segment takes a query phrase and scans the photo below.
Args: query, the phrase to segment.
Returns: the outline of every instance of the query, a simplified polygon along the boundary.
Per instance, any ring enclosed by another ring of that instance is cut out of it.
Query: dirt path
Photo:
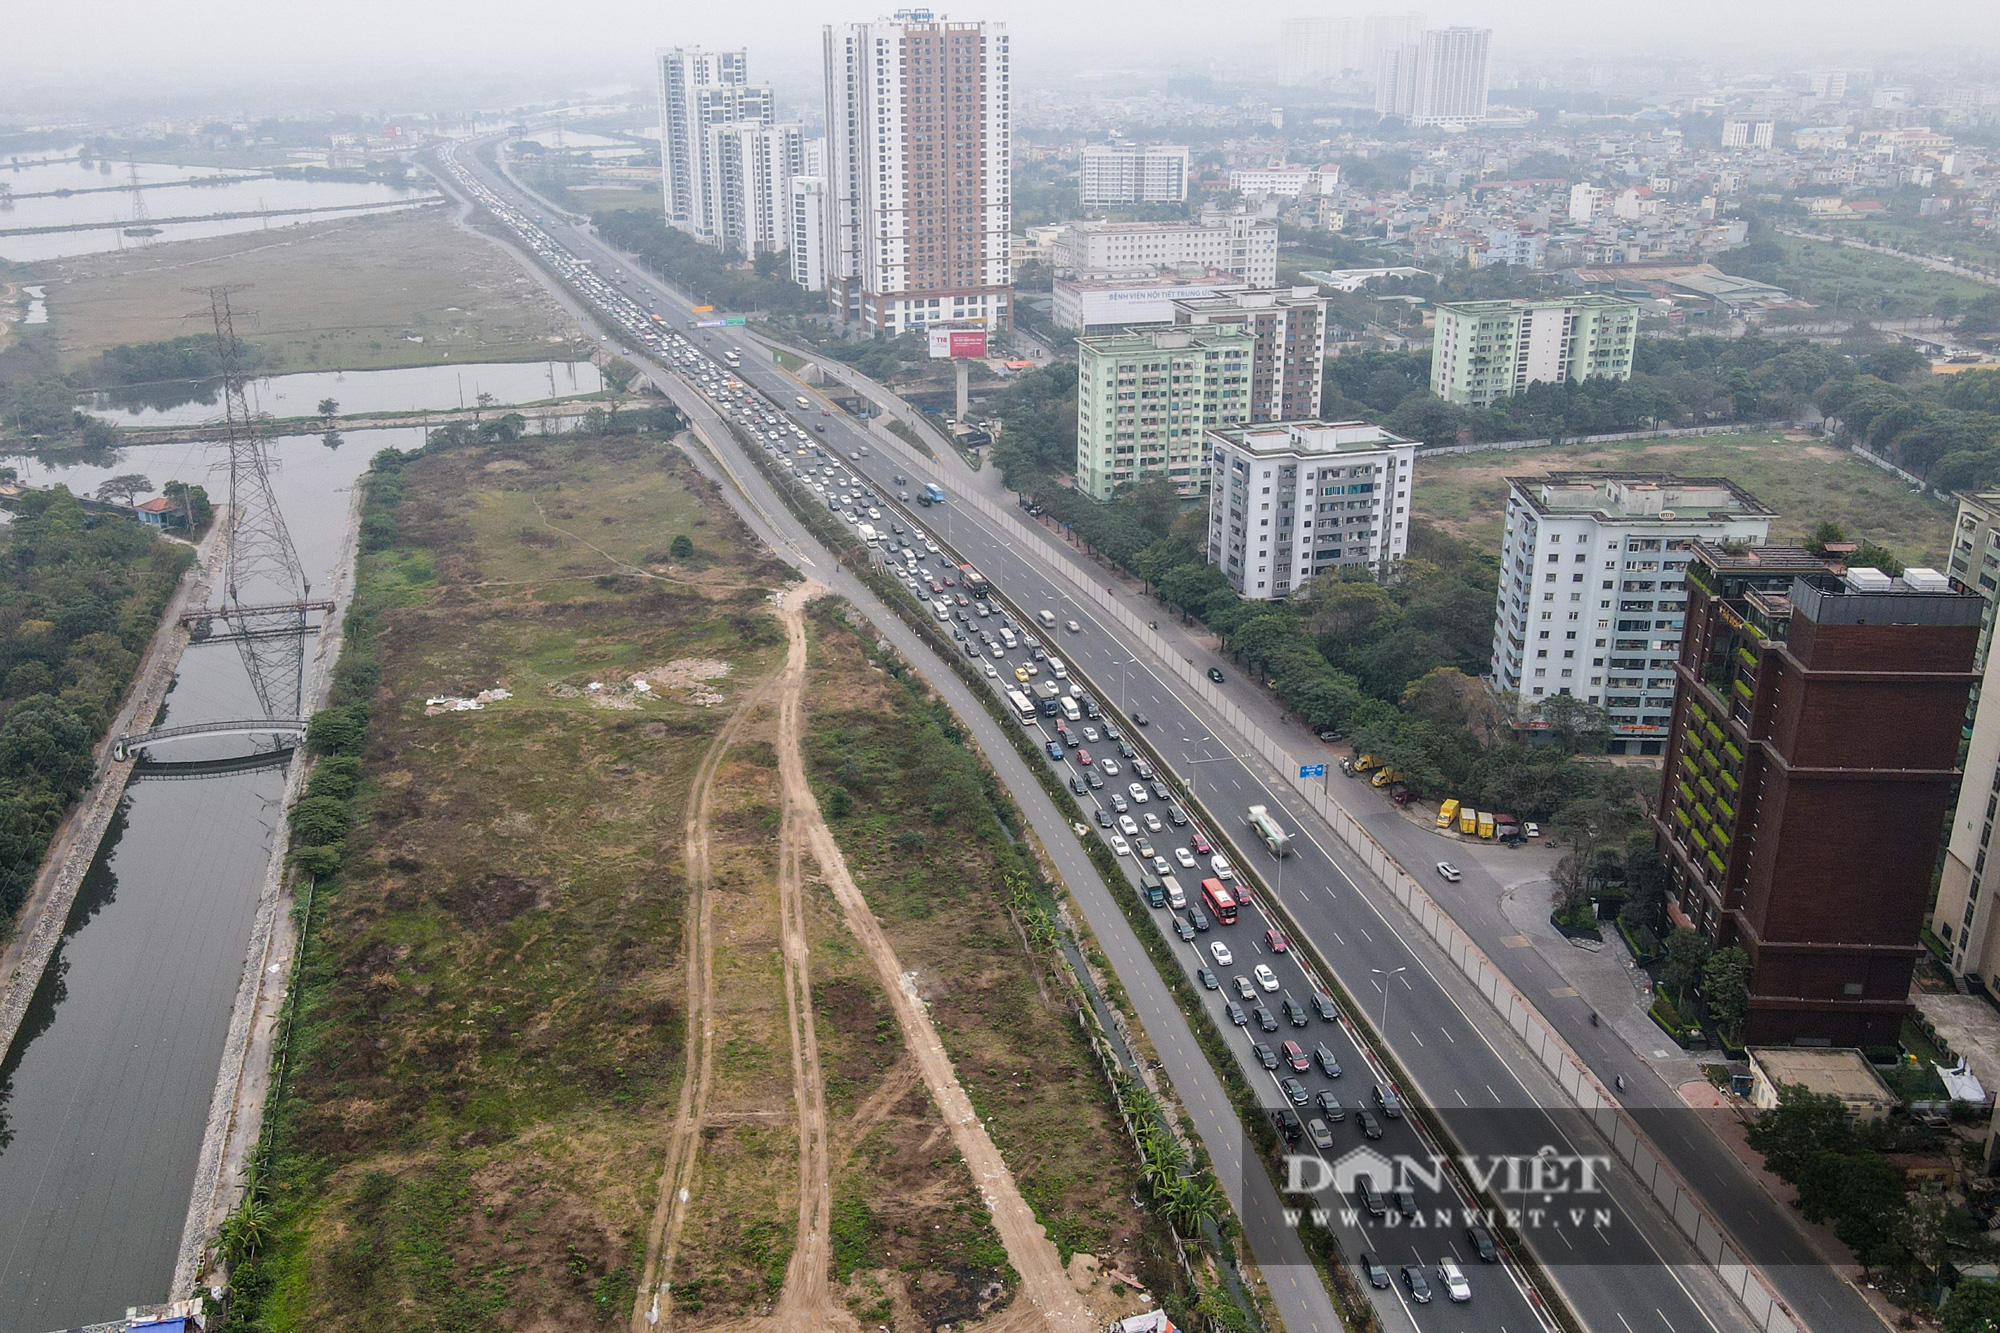
[[[970,1105],[935,1026],[876,918],[858,889],[820,811],[804,771],[801,743],[805,605],[824,590],[809,582],[786,594],[779,604],[790,646],[781,702],[777,752],[787,811],[797,810],[804,838],[830,885],[847,926],[872,962],[922,1077],[982,1195],[1010,1262],[1021,1278],[1020,1301],[1009,1313],[1023,1318],[1032,1309],[1038,1325],[1087,1333],[1099,1324],[1073,1286],[1054,1247],[1019,1190],[1000,1153]],[[826,1262],[820,1259],[817,1280],[824,1287]],[[796,677],[790,669],[792,660],[801,664]]]
[[[714,1042],[713,924],[708,894],[712,881],[710,834],[715,776],[747,720],[771,690],[770,682],[745,694],[710,746],[695,775],[684,830],[684,855],[688,885],[686,956],[687,982],[687,1065],[647,1239],[646,1256],[630,1326],[635,1329],[651,1328],[661,1319],[674,1253],[687,1209],[712,1075]]]
[[[806,791],[804,804],[788,779],[783,784],[779,876],[781,943],[792,1044],[793,1081],[799,1128],[799,1204],[797,1236],[775,1312],[774,1327],[787,1333],[860,1327],[852,1314],[831,1295],[831,1197],[828,1120],[810,984],[807,908],[803,862],[809,850],[805,830],[818,813]],[[781,748],[796,753],[805,680],[806,646],[801,612],[815,585],[806,584],[787,593],[780,603],[788,634],[788,653],[779,688],[779,730]]]

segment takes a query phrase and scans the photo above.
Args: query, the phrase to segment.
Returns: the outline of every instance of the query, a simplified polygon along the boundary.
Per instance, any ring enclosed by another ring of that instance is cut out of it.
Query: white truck
[[[880,536],[876,529],[871,524],[863,522],[859,527],[858,534],[868,547],[878,547],[880,543]]]
[[[1248,808],[1247,814],[1248,822],[1253,830],[1272,854],[1281,858],[1290,852],[1290,840],[1288,834],[1263,805],[1253,805]]]

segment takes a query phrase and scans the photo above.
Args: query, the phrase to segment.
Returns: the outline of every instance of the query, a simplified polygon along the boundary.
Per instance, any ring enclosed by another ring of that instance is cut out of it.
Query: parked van
[[[1038,619],[1044,627],[1053,629],[1057,622],[1053,611],[1045,608],[1039,612]]]
[[[1460,803],[1455,797],[1443,802],[1436,820],[1436,827],[1442,830],[1449,830],[1458,820],[1459,815]]]
[[[1183,910],[1187,905],[1187,896],[1183,888],[1173,875],[1164,876],[1163,882],[1166,893],[1168,906],[1175,911]]]

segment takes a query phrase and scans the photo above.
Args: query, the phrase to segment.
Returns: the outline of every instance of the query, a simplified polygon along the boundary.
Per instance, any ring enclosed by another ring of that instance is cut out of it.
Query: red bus
[[[1238,918],[1237,901],[1219,879],[1209,878],[1201,882],[1202,900],[1208,912],[1222,925],[1234,925]]]

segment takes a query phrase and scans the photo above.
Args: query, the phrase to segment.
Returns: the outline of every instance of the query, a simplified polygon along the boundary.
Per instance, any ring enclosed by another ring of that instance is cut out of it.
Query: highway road
[[[1146,738],[1172,771],[1192,777],[1201,800],[1227,819],[1252,803],[1268,804],[1298,836],[1298,855],[1261,869],[1349,992],[1363,1000],[1413,1081],[1400,1092],[1438,1107],[1464,1150],[1481,1159],[1515,1156],[1547,1144],[1576,1157],[1600,1151],[1543,1108],[1563,1105],[1532,1062],[1493,1021],[1492,1015],[1335,841],[1290,801],[1283,785],[1257,761],[1235,755],[1219,720],[1179,696],[1154,662],[1123,644],[1114,629],[1064,599],[1050,573],[1053,562],[1072,557],[1056,543],[1026,550],[975,512],[946,504],[940,516],[944,544],[976,563],[1019,608],[1050,607],[1082,628],[1059,648],[1127,710],[1149,715]],[[1739,1312],[1632,1181],[1610,1171],[1603,1182],[1611,1225],[1530,1227],[1528,1240],[1586,1326],[1637,1331],[1634,1314],[1649,1328],[1730,1330],[1744,1325]],[[954,484],[965,478],[927,464],[889,436],[838,415],[824,419],[828,441],[844,454],[869,446],[868,457],[850,460],[881,494],[896,469]],[[1806,1258],[1772,1277],[1783,1287],[1816,1276],[1824,1280],[1793,1305],[1816,1326],[1873,1330],[1873,1317],[1835,1276]],[[676,319],[685,319],[686,305],[580,228],[558,233],[617,287]],[[1430,1262],[1448,1233],[1433,1227],[1431,1240],[1411,1242],[1416,1229],[1370,1220],[1363,1214],[1349,1243],[1400,1261],[1414,1247]],[[1459,1310],[1480,1327],[1528,1327],[1529,1305],[1516,1289],[1517,1311],[1505,1312],[1509,1283],[1474,1275],[1478,1299]],[[1721,1145],[1700,1143],[1697,1130],[1662,1149],[1715,1167],[1708,1181],[1691,1174],[1693,1186],[1757,1188],[1740,1172],[1714,1164]],[[776,403],[788,403],[799,386],[754,353],[742,373]],[[1421,866],[1436,858],[1434,846],[1412,851],[1407,842],[1424,834],[1391,815],[1386,829],[1369,822],[1391,851]],[[1324,1035],[1348,1071],[1373,1070],[1350,1024],[1327,1025]],[[1293,955],[1280,986],[1304,990],[1313,984]],[[1272,1106],[1283,1100],[1275,1080],[1266,1080]],[[1785,1233],[1789,1220],[1759,1194]],[[1384,1138],[1384,1145],[1407,1151],[1414,1142]],[[1425,1320],[1449,1308],[1438,1302],[1420,1313]],[[1252,1234],[1261,1258],[1272,1241]],[[1744,1214],[1719,1211],[1734,1226]],[[1236,927],[1239,940],[1260,934]],[[511,188],[488,177],[489,188]]]

